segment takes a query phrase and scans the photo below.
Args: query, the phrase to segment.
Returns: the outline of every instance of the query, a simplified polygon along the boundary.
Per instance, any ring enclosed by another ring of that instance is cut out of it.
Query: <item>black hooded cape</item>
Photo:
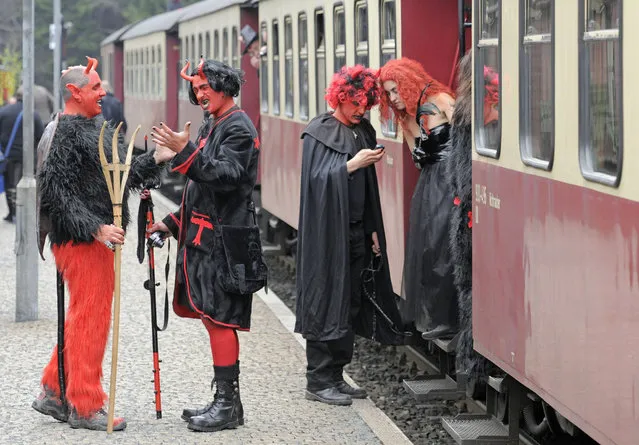
[[[349,176],[346,165],[351,156],[348,148],[359,143],[355,139],[362,138],[364,147],[373,148],[376,143],[375,130],[367,120],[363,119],[360,125],[350,128],[342,124],[329,113],[325,113],[312,120],[302,134],[303,150],[301,179],[300,212],[298,231],[296,322],[295,330],[309,340],[322,341],[334,340],[346,336],[350,328],[350,306],[349,197],[348,188]],[[356,334],[387,344],[404,344],[403,335],[393,331],[380,313],[367,298],[366,293],[374,297],[377,304],[394,323],[398,323],[400,318],[391,284],[388,263],[385,255],[386,245],[375,166],[365,168],[367,198],[364,219],[366,238],[366,265],[373,259],[371,235],[376,230],[382,253],[380,270],[375,274],[375,281],[362,292],[362,307],[353,327]]]

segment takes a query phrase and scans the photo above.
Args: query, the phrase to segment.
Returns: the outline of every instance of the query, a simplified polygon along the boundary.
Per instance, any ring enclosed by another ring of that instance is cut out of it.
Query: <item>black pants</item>
[[[325,341],[317,341],[307,340],[306,354],[307,358],[307,390],[316,391],[332,387],[343,380],[343,369],[345,365],[351,362],[354,348],[354,332],[352,328],[353,320],[359,313],[361,306],[361,272],[365,266],[365,237],[363,227],[361,223],[351,225],[349,237],[350,253],[350,283],[351,287],[350,318],[349,331],[346,336],[338,339]]]
[[[3,175],[4,181],[5,195],[9,212],[9,216],[15,216],[16,210],[17,186],[22,176],[22,162],[8,159],[5,171]]]

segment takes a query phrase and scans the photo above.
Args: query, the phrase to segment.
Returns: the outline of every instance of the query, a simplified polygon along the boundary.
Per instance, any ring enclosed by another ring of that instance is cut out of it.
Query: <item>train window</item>
[[[298,61],[299,69],[299,86],[300,96],[299,100],[300,118],[304,120],[308,120],[309,114],[309,91],[308,58],[308,34],[307,17],[305,13],[301,13],[298,18],[298,39],[299,57]]]
[[[396,7],[395,0],[380,0],[380,50],[381,56],[380,67],[389,61],[396,58]],[[382,134],[387,137],[393,138],[397,138],[397,128],[394,121],[394,117],[391,113],[390,119],[382,121],[381,126]]]
[[[238,32],[237,27],[234,26],[232,29],[231,46],[231,56],[232,60],[231,62],[233,67],[239,68],[239,61],[238,57],[239,51],[239,47]]]
[[[547,170],[551,170],[554,153],[554,46],[552,42],[554,23],[554,3],[546,0],[520,0],[520,22],[522,49],[520,53],[520,149],[522,161],[528,165]]]
[[[334,26],[333,30],[334,34],[334,72],[338,72],[342,67],[346,65],[346,51],[345,20],[345,13],[343,5],[339,4],[334,7],[334,15],[333,19]]]
[[[617,187],[621,178],[622,160],[622,52],[621,43],[622,27],[622,0],[581,0],[579,4],[580,27],[579,76],[579,155],[582,174],[586,179]]]
[[[500,116],[501,108],[500,104],[501,86],[500,80],[501,68],[501,47],[500,43],[501,31],[501,0],[476,0],[475,6],[479,22],[475,27],[475,40],[476,44],[475,61],[475,85],[484,85],[484,88],[477,88],[475,96],[475,131],[476,149],[479,154],[490,157],[499,158],[500,150],[501,129]]]
[[[273,42],[273,46],[272,50],[273,56],[273,79],[272,83],[273,87],[273,113],[279,116],[280,112],[280,80],[279,47],[279,40],[278,23],[275,19],[272,26],[273,37],[272,35]]]
[[[218,30],[214,30],[213,49],[213,59],[219,61],[220,59],[219,46],[219,34]]]
[[[211,56],[211,49],[210,32],[207,31],[205,35],[205,56],[208,60]]]
[[[134,95],[138,97],[140,81],[139,76],[139,63],[140,55],[139,51],[135,51],[135,74]]]
[[[293,65],[292,24],[292,20],[290,16],[284,18],[285,58],[285,112],[286,116],[291,117],[293,116],[293,109],[294,107],[293,102],[294,96],[293,87],[294,89],[293,80]]]
[[[223,63],[228,65],[229,63],[229,51],[228,32],[228,28],[224,28],[223,30],[222,45],[222,59]]]
[[[147,47],[144,51],[144,65],[145,79],[144,92],[146,96],[148,96],[150,92],[151,81],[150,74],[149,66],[150,60],[150,53],[148,48]]]
[[[369,62],[368,33],[368,14],[366,1],[358,1],[355,5],[355,15],[356,19],[355,28],[355,60],[356,64],[360,64],[368,68]]]
[[[162,85],[162,63],[161,46],[157,46],[157,68],[156,66],[157,73],[157,94],[160,98],[163,92]]]
[[[269,85],[268,78],[268,58],[266,52],[260,54],[260,68],[259,72],[260,76],[261,110],[263,112],[268,112],[269,107],[268,102],[268,89]],[[261,38],[260,46],[261,48],[266,46],[267,42],[267,26],[266,22],[261,23],[261,27],[260,40]]]
[[[327,105],[325,100],[326,80],[326,60],[325,37],[324,14],[322,9],[315,11],[315,58],[316,80],[316,89],[315,93],[316,99],[316,113],[319,114],[324,113],[327,109]]]
[[[156,71],[155,66],[156,62],[155,51],[155,47],[151,48],[151,65],[149,69],[150,70],[151,78],[150,94],[153,96],[157,95],[156,90]]]

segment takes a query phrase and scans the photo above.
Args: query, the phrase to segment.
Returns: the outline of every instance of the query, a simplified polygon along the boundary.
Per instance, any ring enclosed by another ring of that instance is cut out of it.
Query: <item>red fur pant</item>
[[[99,409],[103,406],[107,398],[101,384],[102,372],[102,364],[109,332],[114,285],[114,253],[101,243],[95,242],[72,245],[70,242],[52,248],[58,270],[62,273],[69,291],[69,301],[65,324],[65,345],[64,352],[67,402],[75,408],[80,416],[86,416]],[[43,371],[42,383],[59,395],[57,346],[49,363]]]

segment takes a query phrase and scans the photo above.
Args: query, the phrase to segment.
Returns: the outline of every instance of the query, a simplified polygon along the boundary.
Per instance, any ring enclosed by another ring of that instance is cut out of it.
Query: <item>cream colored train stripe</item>
[[[555,62],[555,153],[553,170],[548,172],[524,165],[520,156],[519,129],[519,1],[502,1],[502,111],[501,159],[497,160],[478,155],[473,148],[473,160],[495,165],[508,169],[590,189],[639,202],[639,177],[636,173],[639,165],[639,152],[636,134],[639,126],[639,82],[639,61],[636,56],[633,43],[639,40],[639,27],[633,25],[633,18],[639,16],[639,1],[629,0],[623,2],[624,25],[622,31],[623,65],[623,163],[622,178],[618,188],[608,186],[585,180],[580,172],[578,147],[578,1],[556,1],[555,6]],[[474,16],[474,25],[478,22]]]

